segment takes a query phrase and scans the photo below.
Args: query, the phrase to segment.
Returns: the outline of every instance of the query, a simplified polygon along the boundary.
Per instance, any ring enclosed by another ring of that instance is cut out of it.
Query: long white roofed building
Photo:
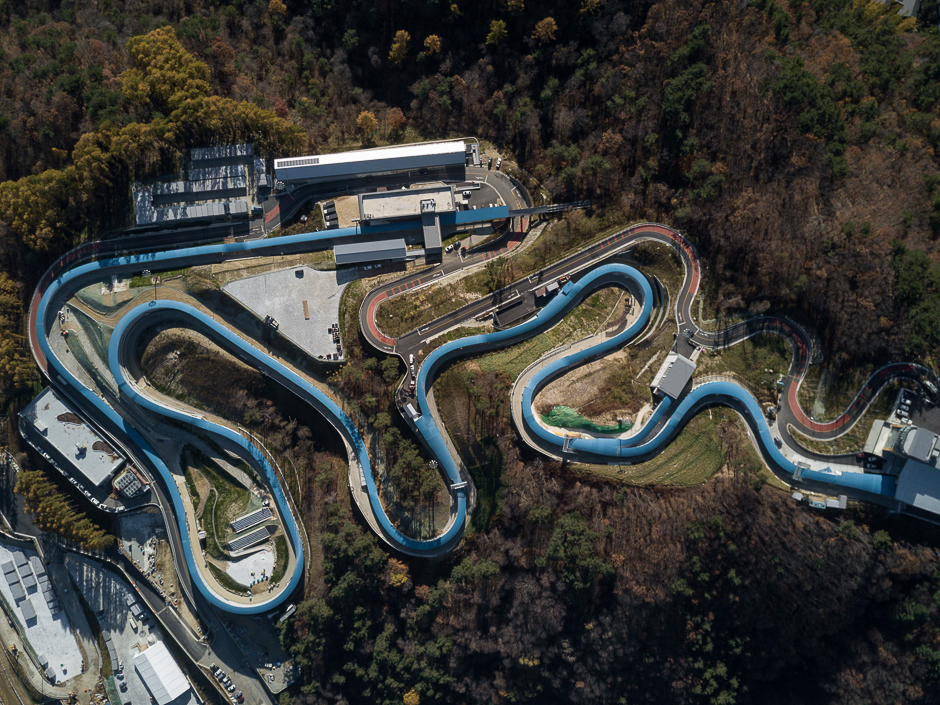
[[[437,142],[369,149],[338,153],[276,159],[274,165],[276,180],[285,183],[311,183],[385,173],[464,166],[467,162],[467,147],[463,139],[443,142]]]

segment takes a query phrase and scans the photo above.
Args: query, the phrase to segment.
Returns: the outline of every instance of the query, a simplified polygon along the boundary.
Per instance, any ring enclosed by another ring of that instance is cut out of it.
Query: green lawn
[[[161,282],[171,278],[187,274],[191,268],[180,268],[182,269],[168,270],[164,271],[152,270],[152,274],[148,276],[140,275],[132,277],[130,283],[130,287],[141,287],[152,286],[151,276],[158,276]]]
[[[562,321],[551,329],[513,346],[482,356],[478,362],[482,370],[492,372],[504,372],[514,379],[530,364],[554,348],[574,342],[594,333],[607,318],[622,294],[622,290],[614,287],[607,287],[596,292],[583,301],[580,305],[566,315]]]
[[[734,412],[718,407],[698,413],[660,454],[649,460],[629,466],[576,464],[574,468],[639,485],[660,484],[674,486],[694,486],[705,482],[726,465],[737,471],[752,475],[756,481],[779,487],[785,487],[764,464],[745,432],[743,422]]]
[[[289,557],[287,541],[285,535],[279,535],[275,538],[276,560],[275,565],[271,574],[270,584],[278,583],[285,575]]]
[[[223,570],[214,565],[212,562],[208,563],[210,571],[216,580],[224,587],[238,594],[245,594],[248,589],[248,586],[243,585],[234,579]]]
[[[188,460],[206,479],[214,491],[207,501],[203,514],[202,523],[207,533],[206,546],[208,554],[223,561],[227,558],[223,546],[229,533],[229,521],[247,510],[251,496],[248,490],[230,480],[218,465],[196,448],[187,445],[183,452],[188,455]]]

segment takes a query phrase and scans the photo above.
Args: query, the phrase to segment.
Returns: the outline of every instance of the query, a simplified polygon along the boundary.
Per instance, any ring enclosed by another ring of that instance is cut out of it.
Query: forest
[[[36,281],[54,260],[81,242],[118,236],[131,221],[131,184],[178,170],[187,148],[250,140],[266,158],[467,134],[485,139],[560,201],[586,197],[606,220],[657,220],[681,228],[696,243],[706,264],[710,294],[724,313],[774,309],[819,332],[832,371],[910,356],[933,366],[940,339],[940,5],[923,0],[918,18],[900,18],[895,5],[859,0],[495,0],[473,3],[463,0],[254,0],[0,0],[0,386],[5,443],[16,444],[15,417],[41,383],[27,346],[25,317]],[[933,530],[862,510],[837,521],[814,516],[746,473],[729,472],[694,490],[616,485],[524,454],[503,411],[485,412],[495,509],[476,525],[450,560],[429,564],[389,556],[342,501],[342,474],[325,460],[309,463],[318,480],[304,485],[323,564],[282,637],[302,666],[302,681],[283,703],[625,702],[755,703],[931,703],[940,701],[940,568]],[[383,362],[366,352],[370,366],[342,381],[350,389],[381,387]],[[412,451],[395,438],[402,474],[407,477]],[[22,489],[38,500],[43,478],[29,475]],[[80,540],[105,542],[94,525],[82,523]]]

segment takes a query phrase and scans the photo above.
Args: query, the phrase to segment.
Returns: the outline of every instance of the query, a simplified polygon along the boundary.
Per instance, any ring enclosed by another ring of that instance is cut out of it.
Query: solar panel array
[[[205,148],[194,148],[190,150],[190,159],[193,163],[200,161],[216,159],[253,156],[253,144],[239,144],[237,145],[229,145]]]
[[[150,193],[160,195],[205,194],[206,199],[214,198],[210,192],[237,189],[243,190],[247,188],[247,183],[244,173],[244,166],[239,164],[242,174],[237,176],[202,179],[195,181],[179,181],[155,183]]]
[[[231,528],[234,533],[239,533],[259,524],[273,516],[269,507],[263,507],[261,509],[238,518],[231,522]]]
[[[238,551],[247,548],[263,541],[269,537],[269,533],[267,528],[262,528],[238,538],[228,543],[229,551]]]
[[[135,207],[136,221],[138,225],[169,222],[211,217],[234,216],[248,216],[248,203],[243,199],[230,201],[185,205],[179,205],[163,208],[154,208],[150,199],[149,189],[145,198],[138,198],[139,191],[135,196]]]
[[[213,167],[191,168],[188,173],[188,176],[191,181],[243,176],[246,168],[244,164],[236,164]]]

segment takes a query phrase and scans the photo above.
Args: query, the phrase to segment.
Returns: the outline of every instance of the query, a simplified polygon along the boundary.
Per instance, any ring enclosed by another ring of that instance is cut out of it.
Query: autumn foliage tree
[[[392,43],[389,55],[389,59],[394,66],[398,67],[402,67],[409,50],[410,38],[410,33],[404,30],[399,30],[396,33]]]
[[[389,133],[395,135],[399,133],[404,129],[406,122],[405,116],[400,108],[396,107],[386,110],[386,126]]]
[[[95,524],[82,512],[78,511],[42,472],[24,470],[19,473],[15,488],[16,492],[24,497],[24,506],[26,511],[35,514],[35,522],[41,529],[59,534],[86,549],[97,551],[113,545],[114,537]]]
[[[357,127],[367,142],[371,142],[378,128],[378,122],[374,114],[370,111],[363,111],[358,115],[357,122]]]
[[[508,36],[508,30],[506,22],[502,20],[493,20],[490,25],[486,40],[486,44],[492,46],[497,46],[503,43]]]
[[[551,17],[547,17],[537,23],[533,32],[532,37],[539,45],[545,45],[555,40],[556,35],[558,28],[556,21]]]
[[[163,111],[178,108],[184,101],[209,95],[209,67],[184,49],[178,40],[172,27],[168,26],[154,30],[146,35],[132,38],[128,43],[128,50],[134,66],[122,75],[122,92],[131,101]]]
[[[430,56],[434,56],[440,53],[442,46],[441,39],[438,35],[432,34],[425,39],[424,44],[425,53]]]

